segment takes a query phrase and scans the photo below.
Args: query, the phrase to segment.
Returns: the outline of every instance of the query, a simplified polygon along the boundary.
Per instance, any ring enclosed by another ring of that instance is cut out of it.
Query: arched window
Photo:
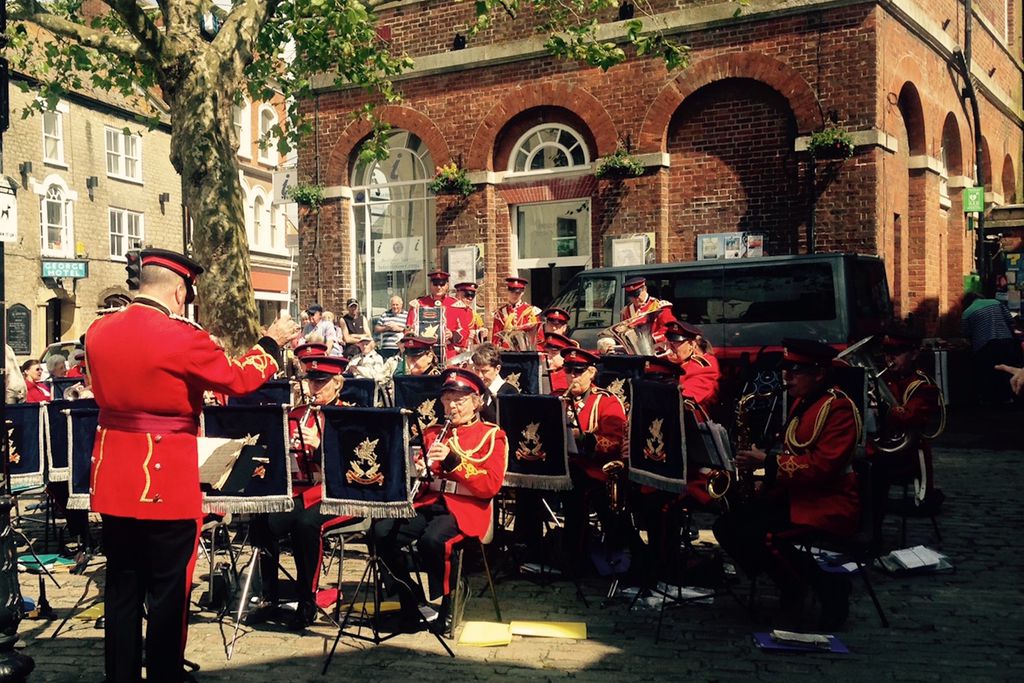
[[[278,123],[278,119],[276,111],[269,105],[264,105],[260,108],[259,117],[259,162],[271,165],[277,165],[278,161],[277,139],[271,132]]]
[[[77,198],[77,194],[69,188],[62,178],[56,175],[50,175],[40,183],[32,182],[32,191],[40,197],[40,243],[42,255],[69,258],[74,255],[73,223],[72,204]]]
[[[424,294],[423,277],[428,265],[426,256],[431,253],[435,239],[436,218],[435,199],[427,187],[434,175],[434,163],[427,147],[419,137],[409,131],[400,130],[391,132],[388,138],[389,156],[381,161],[359,161],[360,148],[354,150],[352,158],[356,159],[351,175],[353,186],[353,210],[356,243],[350,251],[356,276],[356,295],[363,304],[363,310],[377,315],[387,308],[389,298],[395,293],[407,301]]]
[[[257,194],[253,200],[253,219],[252,223],[253,227],[252,246],[259,248],[266,248],[267,232],[267,220],[265,214],[265,208],[266,204],[265,200],[261,194]]]
[[[239,144],[237,152],[239,156],[247,159],[251,159],[251,148],[252,144],[251,135],[251,106],[248,100],[244,100],[241,105],[233,105],[233,125]]]
[[[533,173],[547,171],[558,171],[590,165],[589,151],[581,136],[574,130],[562,124],[549,123],[538,126],[526,132],[518,141],[510,157],[509,171],[515,173]]]

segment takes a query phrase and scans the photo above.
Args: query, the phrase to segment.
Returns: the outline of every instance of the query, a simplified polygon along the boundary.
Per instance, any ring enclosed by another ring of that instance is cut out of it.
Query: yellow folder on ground
[[[353,609],[353,614],[362,614],[364,609],[366,614],[373,614],[375,610],[373,600],[367,600],[363,603],[357,603]],[[380,608],[381,613],[391,612],[400,610],[401,607],[399,601],[381,601]],[[342,602],[342,611],[344,612],[347,608],[346,604]]]
[[[79,619],[97,619],[100,617],[104,616],[104,603],[97,603],[82,611],[73,616]]]
[[[467,621],[464,625],[458,641],[459,645],[482,647],[506,646],[510,644],[512,639],[512,632],[509,624],[489,622]]]
[[[575,639],[582,640],[587,639],[587,630],[585,622],[559,622],[537,621],[511,621],[511,634],[522,636]]]

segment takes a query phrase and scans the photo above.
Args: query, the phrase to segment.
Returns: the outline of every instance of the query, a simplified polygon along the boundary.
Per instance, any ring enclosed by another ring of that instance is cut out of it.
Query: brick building
[[[400,81],[405,100],[379,112],[393,127],[391,158],[369,166],[357,160],[369,126],[349,117],[365,96],[325,85],[306,107],[316,132],[300,152],[300,177],[326,185],[329,199],[317,214],[304,216],[299,236],[303,273],[300,297],[333,307],[355,294],[377,313],[393,290],[407,298],[423,294],[423,269],[438,266],[475,275],[485,283],[481,302],[491,311],[496,305],[495,283],[510,273],[531,279],[530,297],[541,305],[578,269],[609,264],[613,238],[646,234],[656,261],[694,260],[698,235],[742,230],[762,233],[767,254],[805,253],[811,225],[815,250],[876,253],[884,257],[898,313],[936,325],[955,308],[973,260],[973,236],[965,232],[961,188],[974,185],[974,137],[951,63],[953,51],[965,41],[963,0],[753,0],[737,19],[735,2],[651,0],[646,26],[657,26],[693,47],[691,67],[670,74],[658,58],[633,58],[608,72],[550,58],[527,10],[516,20],[498,16],[491,28],[456,51],[452,43],[471,18],[471,3],[404,0],[380,8],[380,34],[415,59],[415,67]],[[1020,181],[1022,80],[1020,0],[975,0],[972,73],[981,99],[983,178],[990,204],[1017,202]],[[810,162],[808,136],[833,121],[850,133],[857,148],[849,161]],[[453,161],[468,170],[476,188],[468,197],[434,196],[427,187],[436,167]],[[647,169],[641,177],[621,179],[595,178],[596,161],[625,144]],[[622,36],[623,24],[610,15],[600,29],[607,40]]]

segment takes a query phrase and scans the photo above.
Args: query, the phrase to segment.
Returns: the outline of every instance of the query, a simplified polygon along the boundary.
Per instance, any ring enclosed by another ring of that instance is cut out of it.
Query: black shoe
[[[819,590],[819,598],[821,605],[821,611],[819,621],[819,629],[826,632],[840,629],[846,622],[849,612],[849,598],[851,591],[851,583],[848,576],[831,574],[823,578]]]
[[[304,630],[315,623],[317,616],[317,608],[314,602],[302,602],[299,603],[295,613],[289,620],[287,624],[288,629],[294,631],[299,631]]]

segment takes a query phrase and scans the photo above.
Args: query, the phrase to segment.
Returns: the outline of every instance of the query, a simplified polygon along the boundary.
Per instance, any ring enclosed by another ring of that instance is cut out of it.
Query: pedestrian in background
[[[359,300],[350,297],[346,302],[347,312],[342,318],[341,337],[344,343],[345,356],[351,358],[359,353],[358,343],[362,339],[371,335],[370,327],[366,317],[361,313]]]
[[[980,294],[969,292],[963,296],[963,312],[961,318],[961,329],[963,336],[970,340],[973,352],[974,373],[979,402],[983,404],[996,404],[1010,402],[1014,396],[1005,375],[997,369],[997,365],[1017,367],[1022,366],[1022,349],[1012,330],[1012,318],[1005,304],[995,299],[982,298]]]
[[[376,318],[373,330],[379,337],[378,351],[383,358],[387,359],[398,355],[400,351],[399,342],[404,334],[407,316],[404,310],[404,302],[401,296],[391,296],[388,309]]]

